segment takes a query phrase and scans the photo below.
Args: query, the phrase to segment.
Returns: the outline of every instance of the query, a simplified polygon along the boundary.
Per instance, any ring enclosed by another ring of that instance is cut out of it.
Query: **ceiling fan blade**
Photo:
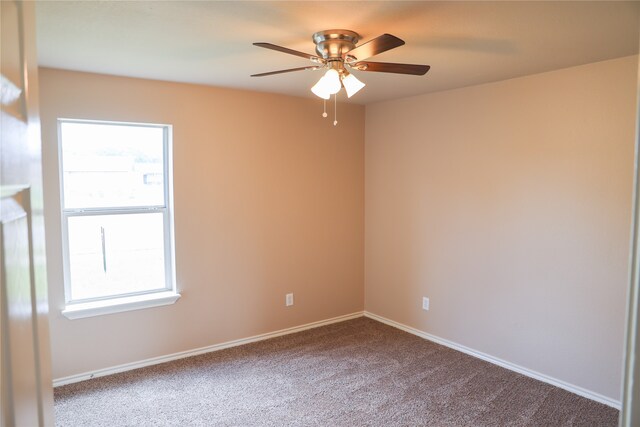
[[[346,53],[345,58],[347,61],[351,57],[356,58],[352,61],[362,60],[400,46],[404,45],[406,43],[397,37],[390,34],[384,34],[358,46]]]
[[[367,71],[380,72],[415,75],[424,75],[430,69],[429,65],[406,64],[392,63],[385,63],[375,62],[361,61],[352,65],[352,68],[361,71]]]
[[[251,77],[258,77],[291,72],[297,71],[308,70],[316,70],[320,68],[321,67],[315,66],[311,66],[307,67],[302,67],[290,69],[281,70],[269,72],[262,73],[251,75]]]
[[[319,56],[312,55],[287,48],[269,43],[261,42],[253,43],[254,47],[255,46],[261,47],[277,51],[293,55],[308,59],[312,61],[320,63],[324,63],[324,60],[318,57]]]

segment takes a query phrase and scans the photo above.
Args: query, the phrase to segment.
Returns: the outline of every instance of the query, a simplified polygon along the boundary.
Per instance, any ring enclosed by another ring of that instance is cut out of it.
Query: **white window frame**
[[[177,291],[175,273],[174,229],[173,210],[172,137],[172,125],[128,122],[58,118],[58,145],[60,200],[65,307],[61,314],[70,319],[75,319],[171,304],[175,303],[180,296]],[[62,123],[77,123],[103,125],[127,126],[161,128],[163,132],[163,177],[164,205],[135,206],[130,207],[88,208],[65,208],[64,199],[64,162],[62,144]],[[165,274],[165,287],[152,290],[127,293],[109,296],[72,300],[71,295],[71,281],[68,224],[69,218],[80,216],[137,214],[144,213],[162,213],[163,219]]]

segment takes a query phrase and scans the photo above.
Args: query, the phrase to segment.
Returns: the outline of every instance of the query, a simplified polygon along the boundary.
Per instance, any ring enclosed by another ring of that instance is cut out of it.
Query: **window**
[[[61,199],[66,308],[62,313],[71,319],[172,303],[180,296],[175,291],[171,199],[171,126],[161,125],[68,120],[60,119],[59,124]]]

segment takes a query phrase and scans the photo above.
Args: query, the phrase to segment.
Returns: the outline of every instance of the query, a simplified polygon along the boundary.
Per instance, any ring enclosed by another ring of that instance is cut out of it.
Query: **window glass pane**
[[[163,213],[145,213],[141,214],[74,216],[68,217],[68,224],[71,288],[71,298],[75,300],[162,289],[166,286],[165,273]]]
[[[65,208],[118,207],[164,205],[164,177],[163,158],[164,136],[162,127],[66,122],[61,122],[62,158]]]

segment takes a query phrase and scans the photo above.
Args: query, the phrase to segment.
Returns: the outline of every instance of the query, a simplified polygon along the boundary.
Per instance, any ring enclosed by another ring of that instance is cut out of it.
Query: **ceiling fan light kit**
[[[251,77],[259,77],[296,71],[308,70],[329,69],[311,89],[314,94],[326,101],[332,94],[335,98],[343,86],[349,99],[366,85],[348,71],[348,68],[359,71],[392,73],[399,74],[424,75],[431,67],[427,65],[384,63],[364,61],[365,59],[405,44],[403,40],[389,34],[384,34],[365,43],[357,45],[360,37],[356,32],[349,30],[335,29],[317,32],[313,34],[312,39],[316,46],[315,51],[317,55],[312,55],[269,43],[253,43],[257,46],[305,58],[319,65],[255,74]],[[322,117],[327,117],[325,112]],[[338,124],[335,119],[334,125]]]

